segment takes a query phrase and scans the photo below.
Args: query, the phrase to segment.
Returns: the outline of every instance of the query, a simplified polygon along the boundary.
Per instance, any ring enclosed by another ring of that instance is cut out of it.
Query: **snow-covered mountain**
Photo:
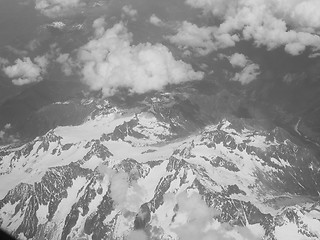
[[[98,101],[87,119],[82,125],[57,127],[27,143],[7,145],[0,147],[0,226],[20,239],[187,239],[320,239],[320,163],[315,154],[284,130],[278,127],[266,130],[255,121],[229,117],[213,122],[202,116],[198,108],[187,100],[178,100],[170,94],[165,93],[152,97],[147,97],[137,106],[128,108],[116,106],[106,100]],[[86,99],[81,104],[92,107],[95,99]]]

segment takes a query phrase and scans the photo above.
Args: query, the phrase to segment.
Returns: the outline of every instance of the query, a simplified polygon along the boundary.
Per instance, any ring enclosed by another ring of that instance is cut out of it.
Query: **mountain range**
[[[246,118],[232,114],[220,114],[212,104],[223,100],[221,96],[212,101],[184,89],[180,91],[158,92],[124,100],[114,98],[104,99],[98,96],[89,95],[63,102],[53,102],[50,106],[51,111],[62,118],[77,119],[74,123],[58,124],[39,136],[0,146],[0,226],[19,239],[200,239],[320,239],[320,233],[320,165],[317,153],[300,137],[279,126],[267,124],[261,119]],[[45,114],[52,119],[59,117]]]

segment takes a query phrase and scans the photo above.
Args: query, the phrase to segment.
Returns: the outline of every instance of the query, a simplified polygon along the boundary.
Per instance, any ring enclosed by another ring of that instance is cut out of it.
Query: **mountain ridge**
[[[20,239],[121,239],[129,237],[132,232],[140,232],[148,239],[187,239],[184,233],[186,229],[198,227],[193,234],[200,239],[220,236],[220,239],[284,239],[282,234],[290,228],[297,238],[316,239],[320,237],[318,230],[320,225],[319,207],[320,179],[320,164],[317,158],[306,148],[295,143],[290,138],[290,134],[279,127],[271,131],[258,127],[259,123],[251,120],[232,118],[225,118],[215,124],[207,124],[201,128],[195,128],[197,119],[188,118],[184,108],[173,108],[172,99],[163,95],[162,98],[155,98],[145,107],[133,109],[125,109],[114,106],[106,100],[96,108],[82,125],[57,127],[46,134],[20,146],[1,146],[0,177],[4,183],[1,188],[0,206],[1,226]],[[186,101],[185,105],[191,109],[197,109]]]

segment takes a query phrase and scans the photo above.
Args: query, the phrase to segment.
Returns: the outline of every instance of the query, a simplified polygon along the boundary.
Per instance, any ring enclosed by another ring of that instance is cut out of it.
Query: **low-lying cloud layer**
[[[43,14],[49,17],[54,17],[61,16],[68,12],[72,9],[85,6],[87,1],[88,0],[35,0],[35,8],[41,12]]]
[[[130,232],[128,236],[124,239],[129,240],[148,240],[148,238],[145,232],[141,230],[135,230],[131,232]]]
[[[138,13],[136,9],[135,9],[130,5],[127,5],[123,6],[122,10],[123,12],[122,17],[125,18],[123,17],[128,16],[132,21],[136,21],[137,19],[137,17]]]
[[[222,0],[186,0],[187,4],[193,7],[202,9],[206,12],[211,12],[214,17],[219,18],[222,22],[215,31],[216,35],[232,36],[239,33],[240,39],[249,40],[253,40],[257,46],[265,46],[270,50],[283,46],[286,52],[292,55],[298,55],[305,51],[308,46],[315,52],[320,50],[320,38],[318,34],[320,26],[320,14],[318,10],[320,6],[319,0],[294,0],[290,1],[282,0],[232,0],[228,1]]]
[[[95,28],[95,37],[85,45],[79,49],[76,62],[80,63],[82,79],[87,84],[94,90],[101,90],[106,97],[115,94],[119,89],[124,88],[128,89],[132,93],[137,93],[139,94],[154,90],[162,90],[167,84],[177,84],[194,80],[201,80],[204,74],[201,72],[195,72],[190,64],[175,59],[167,47],[161,44],[141,43],[137,45],[131,45],[132,41],[132,34],[128,32],[124,24],[121,22],[106,30],[105,31],[103,19],[97,19],[92,26]]]
[[[111,188],[110,186],[111,192],[111,196],[116,205],[122,205],[126,201],[128,188],[129,188],[128,178],[128,174],[124,172],[121,172],[114,175],[111,180]]]
[[[260,69],[259,65],[254,63],[248,59],[245,55],[239,53],[235,53],[229,57],[228,58],[230,63],[234,68],[238,68],[242,69],[241,72],[236,73],[235,75],[231,80],[235,81],[239,81],[242,85],[247,84],[253,81],[257,78],[260,73]]]

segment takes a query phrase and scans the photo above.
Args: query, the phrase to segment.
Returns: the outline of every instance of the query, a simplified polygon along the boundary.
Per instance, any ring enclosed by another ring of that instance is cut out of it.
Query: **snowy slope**
[[[3,146],[0,150],[0,225],[20,239],[122,239],[137,236],[147,239],[320,239],[320,206],[319,202],[320,186],[320,164],[314,155],[307,149],[293,142],[282,129],[276,128],[272,131],[257,130],[243,119],[225,119],[215,124],[210,124],[202,129],[196,129],[193,123],[180,108],[173,106],[171,98],[164,94],[161,98],[148,99],[143,107],[132,109],[119,108],[107,103],[101,106],[82,125],[56,128],[48,133],[20,146],[15,145]]]

